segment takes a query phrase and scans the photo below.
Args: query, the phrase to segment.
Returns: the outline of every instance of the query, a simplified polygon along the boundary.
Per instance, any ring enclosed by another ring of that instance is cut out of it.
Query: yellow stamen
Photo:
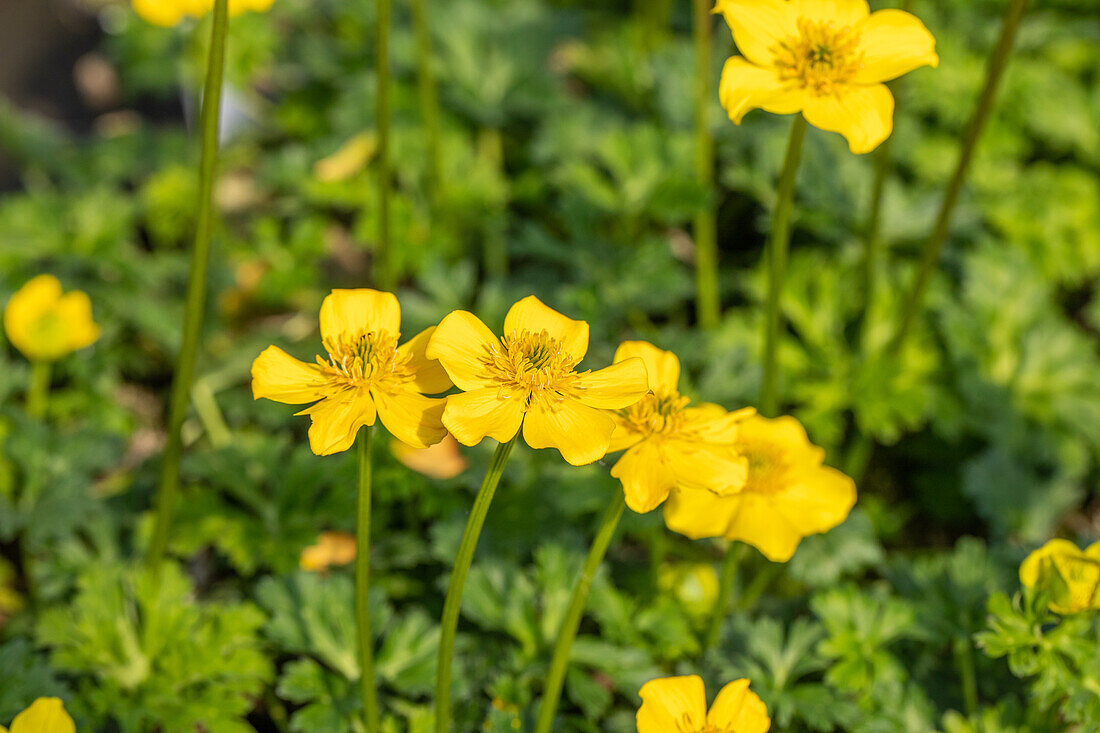
[[[657,434],[671,434],[678,431],[682,423],[682,411],[689,402],[689,398],[681,396],[678,392],[673,391],[668,393],[660,393],[650,392],[637,403],[618,412],[628,429],[646,436]]]
[[[544,331],[536,333],[526,331],[512,334],[503,338],[503,347],[491,346],[481,360],[488,377],[499,386],[502,398],[518,396],[525,400],[525,409],[543,400],[551,404],[561,401],[577,379],[588,372],[575,372],[576,357],[565,350],[562,343]]]
[[[817,95],[827,95],[835,93],[840,85],[850,82],[863,65],[864,55],[860,48],[860,35],[850,27],[838,27],[831,21],[823,22],[800,18],[797,23],[799,34],[790,36],[771,49],[780,78],[783,82],[791,82]]]
[[[410,381],[414,375],[407,358],[399,358],[396,349],[399,334],[390,334],[384,331],[369,331],[351,335],[342,335],[325,339],[323,343],[329,357],[327,361],[318,355],[317,362],[335,383],[367,388],[384,383],[398,384]]]

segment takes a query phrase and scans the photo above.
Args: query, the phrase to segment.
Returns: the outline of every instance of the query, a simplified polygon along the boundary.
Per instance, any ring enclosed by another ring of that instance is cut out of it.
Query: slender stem
[[[768,272],[765,329],[763,379],[759,406],[762,414],[773,417],[778,407],[777,383],[778,375],[777,354],[781,323],[781,312],[780,303],[790,237],[790,223],[796,175],[800,160],[802,145],[807,125],[802,115],[795,115],[778,186],[776,203],[766,247],[767,266]]]
[[[385,290],[392,290],[396,281],[396,275],[392,255],[390,209],[392,174],[390,155],[390,89],[391,77],[389,47],[391,0],[377,0],[376,54],[377,98],[376,104],[378,144],[377,154],[378,162],[379,225],[377,255],[377,278],[379,286]]]
[[[422,120],[425,127],[428,160],[427,185],[429,200],[434,204],[436,200],[441,179],[439,102],[432,65],[432,47],[429,18],[426,6],[426,0],[411,0],[411,9],[416,41],[417,70],[419,101]]]
[[[783,564],[778,562],[768,562],[759,571],[748,584],[737,605],[740,609],[750,609],[754,607],[761,596],[782,569]]]
[[[973,720],[978,708],[978,698],[974,660],[970,640],[964,636],[958,636],[952,641],[953,653],[960,676],[965,709],[968,719]]]
[[[51,377],[51,362],[43,360],[33,360],[31,364],[30,380],[26,396],[26,411],[29,416],[36,418],[41,418],[45,415],[48,402]]]
[[[714,146],[710,120],[712,94],[711,73],[713,26],[710,0],[693,0],[693,27],[696,61],[696,172],[700,183],[710,194],[714,183]],[[694,221],[696,280],[696,305],[698,322],[703,329],[716,328],[720,317],[720,303],[718,283],[718,259],[716,221],[712,202],[708,201],[697,211]]]
[[[509,442],[499,444],[491,461],[468,518],[446,594],[442,619],[435,692],[435,729],[437,733],[447,733],[450,727],[451,717],[450,691],[453,651],[462,595],[474,552],[490,505],[505,465],[517,438],[513,437]]]
[[[206,291],[213,221],[212,197],[217,160],[219,114],[222,92],[228,19],[228,0],[215,0],[208,64],[203,94],[201,116],[201,148],[198,210],[186,297],[182,340],[171,389],[168,413],[167,440],[162,459],[155,525],[146,561],[150,568],[158,569],[168,544],[168,533],[179,487],[179,466],[182,450],[181,429],[188,407],[200,337]]]
[[[508,203],[506,198],[500,202],[499,208],[487,217],[484,247],[484,260],[486,272],[493,277],[502,278],[507,275],[509,264],[506,236]],[[481,128],[478,138],[479,152],[490,164],[497,173],[502,183],[506,182],[504,163],[503,136],[499,127],[490,126]]]
[[[704,638],[704,649],[712,647],[720,640],[722,624],[726,617],[733,595],[733,591],[738,582],[738,570],[748,547],[742,543],[727,546],[723,559],[720,574],[718,596],[713,607],[711,619]]]
[[[614,498],[604,514],[575,587],[558,635],[546,680],[535,727],[535,733],[550,733],[568,667],[570,651],[581,621],[588,597],[591,585],[615,532],[625,507],[623,492],[616,490]]]
[[[1027,0],[1010,0],[1002,21],[1001,33],[988,65],[985,84],[966,133],[955,170],[946,190],[932,233],[927,241],[917,274],[905,299],[901,317],[887,349],[887,354],[896,353],[904,342],[913,321],[921,309],[925,292],[938,263],[950,226],[952,215],[975,152],[977,144],[993,107],[997,89],[1008,62],[1019,25],[1026,8]]]
[[[360,683],[366,730],[370,733],[380,732],[380,719],[375,678],[373,654],[373,639],[371,630],[369,602],[371,533],[372,450],[373,430],[368,425],[357,442],[358,468],[357,552],[355,566],[355,601],[361,674]]]
[[[881,247],[880,227],[881,223],[881,213],[884,189],[891,170],[890,142],[892,138],[887,138],[874,153],[874,175],[869,214],[864,235],[864,253],[860,294],[862,301],[860,309],[860,341],[866,348],[867,342],[866,334],[869,328],[869,314],[874,299],[875,278]]]

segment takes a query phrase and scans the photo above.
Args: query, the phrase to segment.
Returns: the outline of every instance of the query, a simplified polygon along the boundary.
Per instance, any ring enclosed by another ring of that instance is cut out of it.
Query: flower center
[[[822,22],[800,18],[797,23],[799,34],[790,36],[771,49],[774,57],[774,63],[783,82],[791,82],[818,95],[832,94],[837,91],[837,86],[850,82],[863,65],[864,54],[860,49],[860,35],[850,27],[838,27],[831,21]]]
[[[629,407],[617,412],[630,430],[647,436],[654,434],[671,434],[678,430],[682,422],[681,412],[689,402],[689,398],[681,396],[678,392],[673,391],[666,393],[649,392],[640,401]]]
[[[511,334],[503,339],[503,348],[491,347],[481,360],[490,379],[497,383],[505,398],[517,394],[525,399],[525,409],[542,400],[559,401],[563,391],[568,389],[580,375],[574,369],[576,362],[574,356],[565,350],[562,343],[544,331],[536,333],[525,331]]]
[[[399,359],[396,352],[398,335],[382,331],[368,331],[353,335],[345,334],[325,339],[323,344],[329,356],[328,362],[317,356],[317,362],[335,382],[357,387],[370,387],[384,381],[407,381],[413,378],[412,370],[408,366],[408,359]]]
[[[784,490],[789,484],[787,476],[792,467],[789,458],[780,447],[766,442],[750,441],[739,441],[738,448],[748,461],[747,479],[743,491],[761,494],[773,494]]]

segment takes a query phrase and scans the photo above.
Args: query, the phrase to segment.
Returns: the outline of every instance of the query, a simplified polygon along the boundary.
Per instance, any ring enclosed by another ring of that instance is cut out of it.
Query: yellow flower
[[[158,26],[171,27],[179,24],[186,17],[199,18],[212,11],[215,0],[132,0],[133,9],[145,21]],[[231,17],[236,17],[248,11],[265,12],[271,7],[273,0],[229,0],[228,12]]]
[[[449,433],[439,443],[424,449],[413,448],[396,440],[391,443],[391,450],[395,457],[406,467],[432,478],[441,479],[449,479],[459,475],[467,468],[468,462],[460,451],[458,442]]]
[[[810,443],[803,427],[792,416],[773,419],[754,416],[741,423],[735,446],[749,461],[747,481],[740,492],[721,496],[710,491],[678,487],[665,505],[665,521],[670,528],[693,539],[723,536],[731,540],[741,540],[755,547],[772,561],[785,562],[791,558],[802,537],[829,530],[844,521],[856,501],[856,487],[851,479],[839,471],[823,465],[824,451]]]
[[[61,284],[53,275],[43,274],[32,279],[11,297],[4,313],[4,327],[9,340],[29,359],[36,361],[53,361],[93,343],[99,337],[99,327],[93,322],[90,299],[82,290],[63,293]]]
[[[637,513],[647,512],[661,505],[675,486],[709,490],[724,494],[740,490],[746,479],[748,463],[732,446],[737,433],[738,423],[756,411],[750,408],[731,413],[712,403],[688,408],[689,400],[677,391],[680,372],[680,360],[671,352],[662,350],[645,341],[622,343],[615,354],[615,364],[633,358],[641,359],[646,367],[650,392],[638,402],[613,414],[616,425],[609,451],[628,449],[611,470],[611,475],[621,480],[627,505]]]
[[[1070,614],[1092,609],[1100,609],[1100,542],[1094,543],[1083,551],[1070,541],[1055,538],[1030,554],[1020,566],[1019,573],[1022,584],[1030,588],[1038,586],[1051,594],[1050,609],[1059,614]]]
[[[355,559],[357,544],[354,536],[348,533],[333,531],[327,531],[320,533],[317,544],[306,547],[301,553],[299,565],[303,570],[319,572],[324,571],[335,565],[347,565]]]
[[[0,725],[0,733],[75,733],[75,725],[72,719],[64,709],[62,701],[55,697],[36,699],[32,705],[15,717],[9,730]]]
[[[448,396],[442,422],[461,444],[473,446],[487,436],[503,443],[515,438],[522,426],[524,441],[533,448],[556,447],[571,465],[585,465],[605,456],[615,424],[604,410],[624,408],[639,400],[647,390],[646,368],[640,359],[629,359],[597,371],[575,371],[588,349],[589,324],[567,318],[530,296],[514,304],[505,318],[503,340],[497,338],[474,314],[456,310],[443,319],[429,342],[428,357],[438,359],[462,393]]]
[[[273,345],[264,350],[252,364],[252,386],[255,399],[266,398],[289,404],[317,403],[298,413],[312,416],[309,434],[311,449],[320,456],[347,450],[351,446],[360,427],[374,425],[376,414],[394,437],[414,447],[424,448],[441,440],[446,433],[440,422],[445,400],[423,396],[444,391],[451,385],[440,365],[425,356],[425,348],[434,329],[430,327],[399,347],[400,308],[395,295],[368,289],[335,290],[323,301],[320,314],[320,330],[328,361],[318,356],[315,365],[299,361]]]
[[[723,13],[742,55],[727,59],[720,79],[720,101],[734,123],[739,123],[746,112],[757,107],[778,114],[802,113],[809,123],[821,129],[843,134],[853,153],[867,153],[875,148],[891,134],[894,100],[884,83],[921,66],[939,66],[933,36],[915,16],[900,10],[888,9],[870,13],[866,0],[719,0],[714,11]]]
[[[741,679],[728,683],[718,694],[708,712],[704,684],[700,677],[693,675],[656,679],[646,683],[639,692],[643,703],[636,716],[638,733],[766,733],[770,728],[771,722],[765,705],[756,694],[749,689],[750,680]]]

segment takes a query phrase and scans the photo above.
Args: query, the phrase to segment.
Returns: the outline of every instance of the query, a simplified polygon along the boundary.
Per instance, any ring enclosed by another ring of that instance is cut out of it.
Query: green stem
[[[753,608],[768,587],[782,569],[784,563],[774,562],[767,562],[747,586],[738,603],[738,608],[745,610]]]
[[[710,194],[714,184],[714,147],[710,118],[712,88],[710,76],[711,72],[713,25],[710,0],[693,0],[693,27],[696,61],[696,172],[700,183]],[[716,221],[712,203],[708,201],[697,211],[694,221],[696,280],[696,305],[698,322],[703,329],[716,328],[720,318],[720,303],[718,283],[718,259]]]
[[[158,569],[168,544],[168,534],[179,486],[179,464],[182,452],[182,426],[187,410],[199,344],[206,291],[212,233],[213,213],[212,198],[218,151],[218,125],[223,82],[228,18],[228,0],[215,0],[207,71],[204,88],[201,115],[201,148],[198,209],[186,297],[182,340],[171,389],[168,414],[167,440],[162,459],[154,530],[146,560],[149,568]]]
[[[550,733],[568,667],[570,651],[581,621],[593,580],[613,537],[625,507],[624,493],[615,489],[615,496],[604,514],[575,587],[558,635],[546,680],[535,727],[535,733]]]
[[[31,364],[30,380],[26,396],[26,411],[29,416],[39,419],[45,416],[48,403],[51,374],[51,362],[43,360],[33,360]]]
[[[860,309],[860,341],[866,348],[870,319],[869,315],[874,299],[875,275],[878,268],[878,260],[881,249],[881,240],[880,233],[882,204],[885,185],[891,171],[890,138],[887,138],[874,153],[874,175],[869,214],[864,235],[864,253],[860,294],[862,301]]]
[[[962,693],[967,718],[973,721],[978,709],[978,698],[974,660],[970,640],[964,636],[959,636],[954,639],[952,644],[955,661],[961,678]]]
[[[747,546],[742,543],[728,546],[724,555],[720,573],[718,595],[713,608],[711,619],[704,638],[704,649],[710,648],[717,644],[720,639],[722,624],[726,617],[733,595],[733,591],[738,582],[738,570],[747,550]]]
[[[425,127],[428,160],[427,185],[429,199],[434,205],[438,196],[438,189],[441,180],[439,103],[432,64],[432,49],[429,19],[426,6],[426,0],[411,0],[411,10],[416,42],[416,52],[418,87],[421,116]]]
[[[390,94],[391,74],[389,52],[389,43],[391,0],[377,0],[376,55],[377,97],[376,104],[378,143],[377,153],[378,168],[379,224],[377,255],[377,278],[379,286],[385,290],[392,290],[396,281],[396,276],[392,254],[390,208],[392,177],[390,154]]]
[[[381,729],[375,677],[373,654],[373,639],[371,630],[369,602],[371,532],[372,449],[373,429],[367,425],[364,435],[357,440],[358,456],[358,482],[357,547],[355,567],[355,604],[359,647],[360,683],[366,730],[370,733],[377,733]]]
[[[446,595],[442,617],[435,692],[435,729],[437,733],[447,733],[451,720],[450,690],[453,650],[462,596],[466,580],[482,527],[506,462],[517,439],[518,435],[507,442],[499,444],[494,454],[473,505],[463,534]]]
[[[932,233],[927,241],[917,274],[905,299],[901,317],[886,350],[887,355],[895,354],[902,345],[915,318],[921,309],[925,292],[938,263],[950,226],[952,215],[975,152],[977,144],[993,107],[997,89],[1007,65],[1019,25],[1026,8],[1027,0],[1010,0],[1002,21],[1001,33],[988,65],[985,84],[966,133],[955,170],[946,190]]]
[[[766,247],[767,267],[768,271],[763,370],[763,379],[759,406],[762,414],[769,417],[774,416],[778,407],[777,383],[778,377],[777,353],[782,318],[780,304],[790,238],[790,224],[796,175],[800,160],[802,145],[807,125],[806,120],[800,115],[796,115],[793,122],[778,186],[776,203]]]

